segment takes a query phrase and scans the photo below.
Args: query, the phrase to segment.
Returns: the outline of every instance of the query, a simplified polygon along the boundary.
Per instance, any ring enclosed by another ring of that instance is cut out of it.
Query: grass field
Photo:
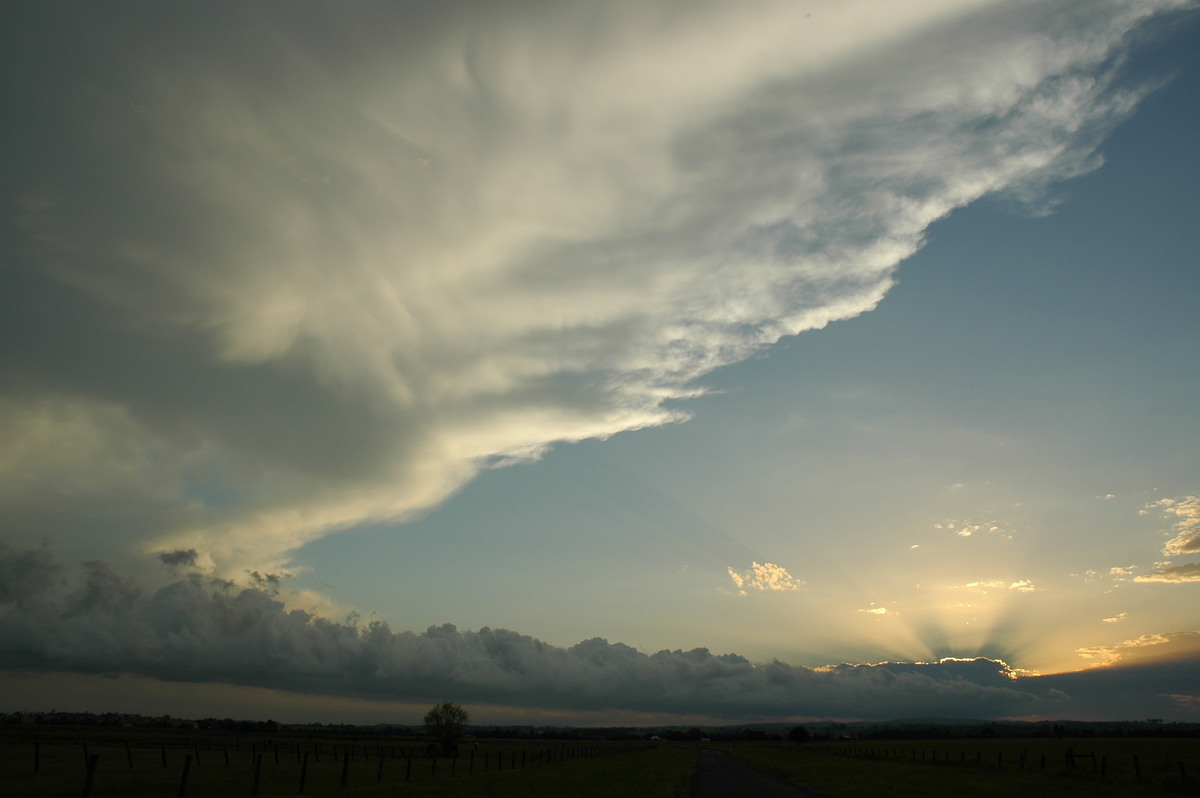
[[[168,798],[209,796],[278,798],[297,795],[379,798],[386,796],[449,796],[503,798],[520,796],[686,798],[700,744],[483,740],[463,746],[457,761],[422,757],[425,744],[410,737],[207,732],[202,730],[72,727],[0,727],[0,795],[39,798],[84,795],[88,758],[96,758],[90,798]],[[1161,738],[1033,739],[811,742],[804,745],[756,742],[712,745],[755,768],[836,798],[1000,796],[1024,798],[1086,796],[1200,796],[1200,740]]]
[[[649,798],[686,798],[697,749],[675,745],[650,746],[638,743],[486,740],[464,746],[457,760],[424,758],[424,744],[411,738],[275,735],[179,730],[47,727],[0,730],[0,795],[34,798],[84,795],[90,757],[94,760],[90,798],[179,796],[236,798],[240,796],[341,796],[359,798],[390,796],[645,796]]]
[[[1161,738],[1039,739],[974,739],[885,742],[844,741],[827,744],[736,744],[722,747],[747,765],[836,798],[863,798],[965,796],[1020,796],[1026,798],[1084,796],[1200,796],[1200,740]],[[1074,752],[1073,766],[1068,762],[1068,752]]]

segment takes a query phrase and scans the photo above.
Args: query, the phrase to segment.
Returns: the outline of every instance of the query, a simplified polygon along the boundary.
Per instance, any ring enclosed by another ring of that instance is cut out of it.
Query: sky
[[[3,180],[0,195],[0,711],[56,709],[307,721],[416,723],[432,701],[457,700],[480,722],[593,725],[930,717],[1200,720],[1200,373],[1197,368],[1200,232],[1200,16],[1192,0],[756,0],[750,3],[646,2],[259,3],[249,7],[8,3],[0,10]]]

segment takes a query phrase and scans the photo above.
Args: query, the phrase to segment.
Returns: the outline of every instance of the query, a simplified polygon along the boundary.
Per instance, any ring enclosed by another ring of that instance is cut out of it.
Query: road
[[[752,769],[738,762],[727,755],[711,749],[702,749],[692,781],[691,798],[827,798],[821,795]]]

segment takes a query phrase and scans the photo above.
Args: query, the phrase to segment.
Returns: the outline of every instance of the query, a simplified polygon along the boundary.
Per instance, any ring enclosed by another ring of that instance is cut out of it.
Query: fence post
[[[346,787],[348,783],[350,758],[345,751],[343,752],[342,759],[343,764],[340,785],[343,789]]]
[[[98,755],[92,755],[88,757],[86,770],[85,781],[83,792],[83,798],[89,798],[94,782],[95,773],[98,761]]]
[[[186,793],[187,784],[192,761],[192,756],[188,755],[185,760],[181,776],[180,784],[178,792],[178,798],[184,798]]]
[[[40,741],[35,741],[34,748],[34,773],[36,774],[40,772]]]
[[[307,776],[309,754],[305,753],[302,760],[301,765],[300,782],[298,794],[303,794],[305,789]]]
[[[406,781],[411,780],[412,759],[412,755],[411,751],[406,751]]]
[[[262,761],[262,753],[253,753],[254,765],[254,775],[252,789],[252,796],[257,796],[259,791],[261,771]]]
[[[1140,764],[1139,759],[1137,754],[1133,754],[1133,765],[1135,777],[1135,780],[1140,780]]]
[[[383,756],[379,754],[378,758],[377,779],[377,783],[381,783],[382,781],[384,762],[385,761]]]

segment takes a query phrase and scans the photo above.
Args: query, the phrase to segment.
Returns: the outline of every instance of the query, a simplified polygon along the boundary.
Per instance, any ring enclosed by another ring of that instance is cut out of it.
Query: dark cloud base
[[[799,718],[886,719],[920,716],[992,718],[1013,717],[1143,718],[1154,715],[1176,718],[1200,691],[1195,659],[1044,677],[1020,677],[1003,662],[981,658],[922,663],[843,664],[817,670],[774,661],[758,665],[736,654],[714,654],[704,648],[646,653],[596,637],[564,649],[506,629],[459,630],[449,623],[422,632],[394,631],[384,622],[341,622],[286,608],[266,582],[247,590],[193,576],[150,592],[97,560],[71,570],[49,549],[16,550],[6,545],[0,548],[0,666],[6,670],[90,674],[127,673],[171,682],[220,683],[318,695],[391,702],[435,700],[449,696],[461,701],[552,712],[634,712],[747,720]]]

